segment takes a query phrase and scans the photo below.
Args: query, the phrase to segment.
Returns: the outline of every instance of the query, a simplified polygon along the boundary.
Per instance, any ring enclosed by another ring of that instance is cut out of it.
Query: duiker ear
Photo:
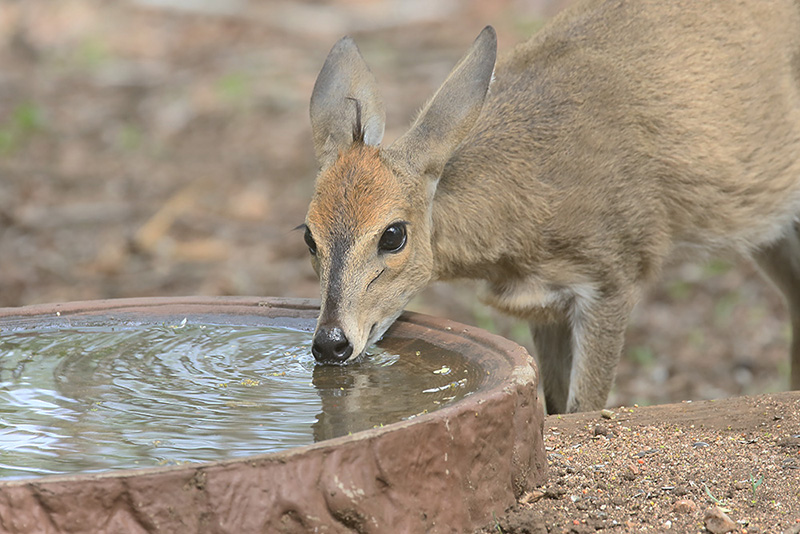
[[[406,160],[415,172],[439,175],[454,151],[474,125],[482,109],[493,74],[496,57],[497,40],[495,30],[488,25],[478,36],[470,49],[454,68],[442,85],[422,110],[408,132],[393,143],[389,150]]]
[[[362,57],[356,45],[350,37],[344,37],[333,46],[318,76],[311,96],[310,113],[314,145],[316,157],[323,168],[335,161],[339,151],[348,147],[355,141],[354,136],[363,136],[363,141],[370,145],[379,145],[384,134],[385,116],[383,103],[378,93],[375,79]],[[357,127],[362,128],[359,133]]]

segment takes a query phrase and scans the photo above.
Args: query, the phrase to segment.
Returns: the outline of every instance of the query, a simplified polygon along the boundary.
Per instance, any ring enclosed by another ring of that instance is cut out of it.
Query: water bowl
[[[0,532],[19,533],[127,532],[135,533],[364,532],[460,532],[484,524],[511,504],[522,492],[542,482],[547,472],[542,439],[543,411],[537,397],[537,374],[530,356],[520,346],[482,330],[419,314],[405,313],[363,360],[346,366],[316,366],[308,349],[318,309],[314,301],[246,298],[152,298],[82,302],[0,309]]]

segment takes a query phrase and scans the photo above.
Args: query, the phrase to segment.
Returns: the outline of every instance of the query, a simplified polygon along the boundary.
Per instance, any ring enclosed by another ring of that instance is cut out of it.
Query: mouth
[[[375,336],[375,332],[377,327],[377,323],[374,323],[371,327],[368,336],[368,340],[366,346],[368,346],[375,342],[377,339],[373,336]]]
[[[346,359],[337,361],[335,360],[324,360],[315,357],[319,363],[338,365],[346,365],[362,361],[367,355],[367,351],[374,343],[378,342],[400,314],[399,312],[397,315],[381,321],[373,323],[370,327],[366,340],[362,349],[358,352],[353,351],[351,355]]]
[[[364,348],[359,353],[352,356],[346,361],[341,363],[349,364],[361,361],[367,356],[367,351],[373,344],[381,339],[386,329],[379,329],[379,325],[376,321],[370,328]]]
[[[364,348],[356,355],[351,357],[346,363],[357,362],[363,360],[367,353],[367,349],[375,343],[380,337],[383,333],[376,334],[376,330],[378,326],[378,323],[374,323],[370,328]]]
[[[402,309],[394,315],[383,320],[375,323],[371,326],[364,351],[368,347],[382,339],[388,329],[393,325],[396,320],[402,313]]]

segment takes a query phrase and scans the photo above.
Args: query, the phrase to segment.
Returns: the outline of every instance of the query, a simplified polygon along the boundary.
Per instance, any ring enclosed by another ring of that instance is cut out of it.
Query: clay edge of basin
[[[319,530],[331,532],[458,532],[484,523],[511,504],[515,496],[543,481],[547,471],[542,438],[543,411],[535,393],[539,379],[528,352],[512,342],[479,329],[420,314],[405,313],[386,335],[421,339],[468,355],[491,372],[485,388],[450,406],[413,419],[285,451],[216,462],[77,475],[62,475],[0,482],[0,526],[10,532],[84,532],[89,524],[133,532],[172,532],[176,529],[198,532],[301,532]],[[141,317],[175,320],[191,317],[218,324],[262,324],[266,317],[273,324],[311,330],[318,311],[316,300],[239,297],[163,297],[76,302],[0,309],[0,327],[13,329],[29,326],[44,317],[46,323],[68,326],[71,318],[83,322],[110,317],[135,323]]]

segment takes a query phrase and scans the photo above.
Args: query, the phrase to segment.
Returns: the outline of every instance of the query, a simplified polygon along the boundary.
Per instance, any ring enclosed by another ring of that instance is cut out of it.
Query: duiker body
[[[800,389],[800,239],[796,223],[800,208],[800,2],[789,0],[588,0],[564,12],[530,40],[495,63],[496,33],[487,26],[405,134],[389,146],[380,147],[385,113],[372,75],[349,37],[337,42],[322,68],[311,99],[313,141],[321,169],[306,220],[306,237],[321,284],[322,306],[313,346],[314,357],[323,362],[341,362],[357,357],[389,327],[408,301],[432,280],[463,278],[485,281],[485,301],[500,310],[530,320],[549,412],[596,410],[605,404],[623,346],[628,317],[643,287],[657,276],[666,258],[678,252],[735,252],[753,258],[786,297],[794,326],[790,387]]]

